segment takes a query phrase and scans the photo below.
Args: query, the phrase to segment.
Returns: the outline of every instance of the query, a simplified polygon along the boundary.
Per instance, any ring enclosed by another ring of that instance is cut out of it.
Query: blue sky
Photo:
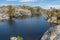
[[[60,0],[0,0],[0,5],[21,5],[34,6],[41,6],[43,8],[47,8],[54,7],[60,9]]]

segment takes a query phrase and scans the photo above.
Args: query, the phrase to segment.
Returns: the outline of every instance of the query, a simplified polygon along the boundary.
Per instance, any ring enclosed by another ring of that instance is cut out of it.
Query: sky
[[[51,7],[56,7],[54,8],[60,9],[60,0],[0,0],[0,6],[5,5],[20,5],[33,6],[39,6],[43,8],[46,8],[47,9]]]

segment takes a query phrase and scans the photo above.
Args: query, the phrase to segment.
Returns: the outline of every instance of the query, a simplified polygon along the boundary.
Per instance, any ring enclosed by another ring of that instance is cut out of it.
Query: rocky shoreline
[[[56,26],[49,27],[51,28],[46,31],[41,39],[42,40],[60,40],[60,25],[56,25]]]

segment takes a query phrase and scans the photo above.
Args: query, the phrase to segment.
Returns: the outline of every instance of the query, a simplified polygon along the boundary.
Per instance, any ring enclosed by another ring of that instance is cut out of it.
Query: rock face
[[[19,15],[20,13],[20,16],[23,14],[27,16],[31,16],[31,11],[27,9],[23,9],[19,8],[21,9],[16,9],[16,14],[18,14]]]
[[[17,14],[21,16],[21,14],[23,14],[27,16],[31,16],[31,11],[27,9],[24,9],[19,6],[13,6],[15,9],[15,14]],[[7,6],[1,6],[0,9],[0,14],[6,14],[6,13],[8,9],[7,10]]]
[[[11,37],[10,40],[17,40],[17,38],[15,37]]]
[[[48,31],[46,31],[41,39],[42,40],[60,40],[60,25],[56,25],[58,26],[51,27]]]
[[[57,23],[57,17],[52,17],[47,20],[47,21],[53,23]]]

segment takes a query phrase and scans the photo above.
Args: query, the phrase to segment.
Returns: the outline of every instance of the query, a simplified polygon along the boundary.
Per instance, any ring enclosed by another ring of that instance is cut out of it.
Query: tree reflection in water
[[[9,19],[8,22],[9,25],[12,26],[13,26],[15,22],[14,19]]]

